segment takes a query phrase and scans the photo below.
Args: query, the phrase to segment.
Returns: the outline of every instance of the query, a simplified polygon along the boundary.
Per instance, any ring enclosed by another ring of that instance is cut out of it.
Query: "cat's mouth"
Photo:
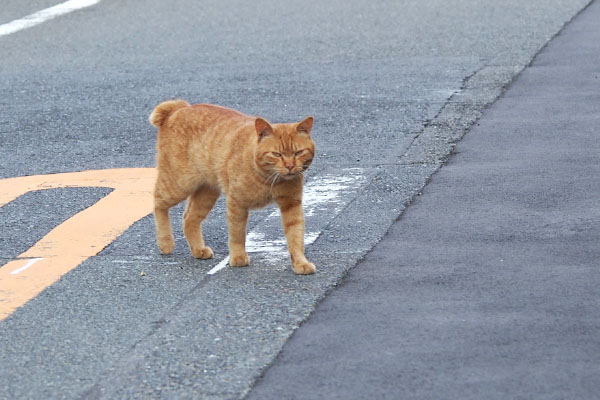
[[[299,175],[295,172],[290,172],[286,174],[281,174],[280,177],[286,180],[289,180],[294,178],[298,176]]]

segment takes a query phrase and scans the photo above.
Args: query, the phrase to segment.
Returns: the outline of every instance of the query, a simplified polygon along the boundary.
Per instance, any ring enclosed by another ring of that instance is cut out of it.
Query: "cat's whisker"
[[[274,185],[277,180],[279,179],[280,175],[278,172],[274,172],[274,177],[272,181],[270,189],[272,193],[273,187]]]
[[[265,179],[265,183],[269,184],[273,178],[274,174],[275,173],[271,173],[270,175],[265,178],[263,179]]]
[[[273,184],[279,177],[279,173],[275,171],[269,177],[267,181],[267,182],[271,182]]]

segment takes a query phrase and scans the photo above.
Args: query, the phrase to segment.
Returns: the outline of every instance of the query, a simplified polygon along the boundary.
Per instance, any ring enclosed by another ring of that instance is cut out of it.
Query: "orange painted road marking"
[[[95,170],[79,172],[9,178],[0,181],[0,207],[31,191],[59,188],[78,187],[106,187],[115,189],[92,206],[78,213],[52,230],[32,247],[13,260],[0,267],[0,320],[5,318],[58,279],[90,257],[96,255],[138,220],[150,214],[153,210],[153,200],[152,193],[156,172],[154,168],[133,168],[127,169]]]

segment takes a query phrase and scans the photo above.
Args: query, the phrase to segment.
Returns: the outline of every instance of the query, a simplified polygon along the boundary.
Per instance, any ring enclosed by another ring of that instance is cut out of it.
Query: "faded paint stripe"
[[[316,178],[305,186],[303,196],[303,204],[305,216],[307,220],[318,210],[324,208],[330,209],[334,207],[334,215],[341,211],[336,207],[339,197],[343,191],[357,187],[364,177],[361,173],[346,176],[334,176],[328,175],[321,178]],[[248,253],[259,252],[275,254],[278,257],[287,255],[287,244],[285,239],[277,240],[268,240],[257,228],[247,233],[246,240],[246,249]],[[322,231],[309,231],[305,232],[304,243],[305,247],[311,245],[320,235]],[[229,256],[227,256],[211,269],[206,274],[213,275],[226,267],[229,261]],[[266,218],[280,218],[280,211],[277,209]],[[362,171],[355,169],[355,172]]]
[[[42,260],[44,258],[36,258],[29,260],[26,264],[19,268],[11,272],[12,275],[18,274],[28,269],[29,268],[38,261]]]
[[[92,6],[100,2],[100,0],[70,0],[65,2],[39,11],[24,17],[2,25],[0,25],[0,36],[8,35],[37,25],[49,20],[76,10]]]

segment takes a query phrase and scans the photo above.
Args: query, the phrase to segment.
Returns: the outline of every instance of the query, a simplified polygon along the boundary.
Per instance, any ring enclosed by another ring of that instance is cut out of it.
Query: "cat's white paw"
[[[294,265],[293,264],[293,269],[296,274],[306,275],[308,274],[312,274],[316,272],[316,266],[312,263],[307,261],[305,262],[301,262]]]
[[[230,266],[235,267],[241,267],[248,266],[250,262],[250,260],[247,254],[242,254],[244,255],[231,256],[229,262]]]
[[[158,240],[158,244],[160,251],[161,249],[162,254],[167,255],[172,253],[174,249],[175,245],[174,239],[175,238],[171,237],[166,236],[168,237],[159,237]]]
[[[206,246],[207,247],[203,247],[197,248],[192,249],[192,253],[196,259],[209,259],[213,258],[214,254],[211,248]]]

